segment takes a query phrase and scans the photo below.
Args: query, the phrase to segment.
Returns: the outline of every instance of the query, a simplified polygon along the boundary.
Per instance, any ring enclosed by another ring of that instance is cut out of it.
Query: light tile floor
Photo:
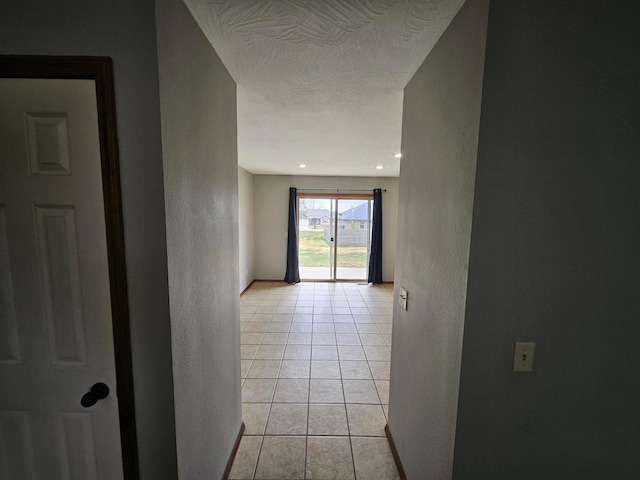
[[[293,286],[282,282],[256,282],[241,298],[243,420],[246,428],[229,479],[345,479],[382,480],[399,478],[384,431],[388,412],[393,290],[393,285],[372,286],[353,283],[303,283]]]

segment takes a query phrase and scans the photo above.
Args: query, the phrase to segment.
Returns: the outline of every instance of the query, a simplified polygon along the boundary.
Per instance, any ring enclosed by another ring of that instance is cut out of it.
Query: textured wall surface
[[[405,90],[402,146],[404,154],[401,165],[395,286],[396,299],[401,285],[408,289],[408,310],[404,311],[394,302],[393,344],[391,370],[389,425],[408,479],[450,479],[452,471],[467,278],[482,81],[484,47],[488,0],[468,0],[454,19]]]
[[[402,90],[458,10],[464,0],[345,0],[329,1],[255,0],[240,1],[230,0],[188,0],[186,2],[238,85],[239,162],[242,167],[254,173],[294,174],[298,162],[310,165],[304,175],[398,176],[399,163],[393,156],[400,148],[402,105]],[[387,171],[374,170],[376,163],[387,164]]]
[[[239,234],[239,286],[240,292],[244,291],[251,283],[255,279],[254,270],[255,261],[254,254],[254,176],[242,168],[238,167],[238,192],[239,212],[238,216]]]
[[[60,4],[37,0],[28,4],[17,2],[0,2],[0,53],[29,55],[95,55],[112,57],[114,65],[116,107],[122,193],[127,272],[131,328],[137,426],[141,479],[176,479],[175,440],[171,362],[163,187],[154,7],[154,1],[71,1]]]
[[[288,200],[288,187],[307,188],[350,188],[371,190],[377,187],[386,188],[387,192],[383,194],[383,281],[393,281],[395,268],[395,256],[397,219],[398,178],[362,178],[289,176],[267,175],[254,175],[254,184],[255,252],[255,279],[280,280],[284,278],[286,269],[286,243]]]
[[[236,107],[235,84],[181,0],[159,0],[156,5],[157,19],[163,156],[166,200],[167,244],[175,397],[176,434],[179,478],[184,480],[221,478],[241,424],[238,244],[238,177],[236,139]]]
[[[603,8],[599,2],[520,2],[492,0],[490,9],[477,172],[454,473],[454,478],[531,479],[636,479],[640,470],[640,376],[640,360],[636,354],[640,330],[640,222],[640,113],[640,58],[637,54],[640,37],[637,21],[640,8],[632,2],[613,2]],[[533,373],[512,373],[513,341],[537,341]]]

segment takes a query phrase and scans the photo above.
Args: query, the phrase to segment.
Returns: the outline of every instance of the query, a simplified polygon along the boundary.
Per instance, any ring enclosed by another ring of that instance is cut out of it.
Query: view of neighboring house
[[[365,229],[369,224],[370,219],[369,202],[366,201],[359,205],[351,208],[339,214],[339,228],[344,229]]]
[[[314,228],[319,225],[326,226],[330,225],[331,215],[329,209],[307,209],[306,212],[308,221],[308,225]]]

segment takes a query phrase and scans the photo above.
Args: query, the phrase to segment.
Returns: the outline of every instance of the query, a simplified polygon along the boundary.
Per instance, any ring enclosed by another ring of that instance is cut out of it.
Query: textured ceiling
[[[374,176],[398,176],[400,161],[392,156],[400,150],[403,89],[465,0],[185,0],[197,21],[238,85],[238,153],[240,166],[255,174]],[[384,165],[385,169],[377,170],[375,165]],[[302,163],[308,166],[303,170],[297,166]]]

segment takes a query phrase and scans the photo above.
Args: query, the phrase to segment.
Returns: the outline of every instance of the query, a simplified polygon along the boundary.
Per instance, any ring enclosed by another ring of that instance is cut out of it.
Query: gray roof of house
[[[353,207],[345,211],[340,214],[340,220],[368,220],[368,202],[365,202],[355,207]]]

